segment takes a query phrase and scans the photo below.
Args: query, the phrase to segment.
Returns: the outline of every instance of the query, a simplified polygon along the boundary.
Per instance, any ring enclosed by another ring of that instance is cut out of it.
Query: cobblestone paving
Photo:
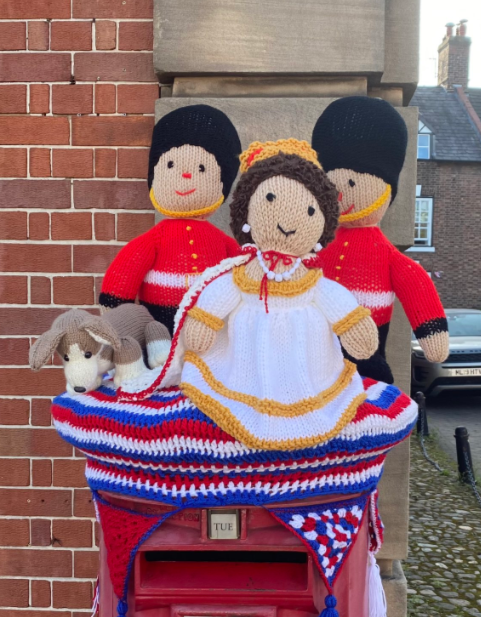
[[[430,456],[442,466],[443,473],[438,472],[423,458],[417,437],[413,436],[411,440],[411,492],[409,557],[403,565],[408,584],[408,617],[453,617],[466,616],[481,617],[481,511],[469,487],[460,483],[457,478],[456,468],[449,456],[443,452],[432,438],[426,440],[426,447]]]

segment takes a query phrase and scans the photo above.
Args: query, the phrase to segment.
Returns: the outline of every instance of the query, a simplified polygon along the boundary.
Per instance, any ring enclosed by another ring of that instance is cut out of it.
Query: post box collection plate
[[[214,540],[237,539],[240,537],[240,525],[239,510],[232,509],[230,510],[208,510],[208,534],[209,538]]]

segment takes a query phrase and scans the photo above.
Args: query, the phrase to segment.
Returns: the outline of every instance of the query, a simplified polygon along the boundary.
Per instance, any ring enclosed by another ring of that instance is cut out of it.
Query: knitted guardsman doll
[[[319,254],[325,275],[340,283],[352,292],[360,304],[368,308],[379,329],[380,347],[372,358],[358,362],[361,375],[392,383],[392,374],[385,358],[385,347],[395,296],[401,302],[415,334],[428,360],[441,363],[449,355],[448,344],[447,320],[435,286],[423,268],[394,247],[383,234],[378,225],[396,195],[399,176],[404,163],[407,141],[407,130],[404,121],[394,108],[386,101],[364,97],[347,97],[331,103],[318,120],[313,131],[312,144],[324,169],[339,191],[340,210],[339,227],[334,241]]]
[[[136,297],[147,307],[155,319],[165,324],[172,334],[174,316],[183,295],[200,273],[224,259],[238,254],[240,249],[234,240],[204,219],[220,207],[228,195],[238,170],[241,146],[237,132],[231,121],[223,112],[206,105],[194,105],[175,110],[163,117],[154,127],[149,162],[148,184],[152,203],[166,218],[146,233],[129,242],[113,261],[105,275],[99,300],[102,306],[112,308],[122,303],[135,301]]]

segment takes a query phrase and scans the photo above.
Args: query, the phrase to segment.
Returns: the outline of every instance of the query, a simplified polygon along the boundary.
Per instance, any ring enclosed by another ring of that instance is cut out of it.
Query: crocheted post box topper
[[[165,324],[172,334],[175,313],[185,292],[205,269],[215,265],[225,258],[239,254],[239,247],[233,239],[205,220],[220,207],[230,190],[238,170],[241,147],[237,131],[227,116],[221,111],[206,105],[196,105],[179,108],[164,116],[154,127],[149,160],[148,184],[152,203],[166,218],[149,231],[131,241],[122,249],[106,272],[99,301],[102,306],[112,308],[122,303],[135,301],[137,297],[149,310],[155,319]]]
[[[408,137],[406,125],[398,112],[387,101],[357,96],[340,99],[330,104],[319,118],[313,130],[312,144],[324,169],[339,191],[340,225],[335,239],[322,253],[320,258],[325,275],[343,285],[352,292],[360,304],[369,309],[379,329],[380,344],[379,351],[366,361],[358,362],[359,371],[366,376],[392,383],[392,373],[385,359],[385,347],[396,295],[401,302],[415,334],[428,360],[435,362],[443,362],[449,353],[446,317],[434,284],[421,266],[396,249],[377,226],[397,194],[399,176],[404,163]]]
[[[370,357],[377,346],[377,329],[367,310],[343,286],[322,276],[316,252],[333,239],[338,217],[337,191],[319,165],[311,148],[306,143],[287,140],[280,143],[254,144],[241,159],[247,164],[232,203],[232,226],[236,237],[253,241],[239,256],[229,258],[203,273],[182,299],[176,318],[170,354],[164,365],[124,384],[116,391],[111,382],[74,400],[67,394],[56,398],[53,409],[55,426],[63,438],[87,454],[87,477],[91,489],[141,497],[183,508],[254,505],[272,508],[283,503],[323,495],[345,495],[355,499],[376,489],[388,450],[408,436],[416,419],[416,404],[394,386],[359,377],[354,364],[343,358],[340,341],[355,358]],[[351,543],[343,540],[344,535],[358,536],[358,517],[368,502],[346,504],[342,512],[331,504],[290,513],[316,520],[310,513],[329,519],[316,535],[317,564],[332,592],[336,572],[330,572],[335,558],[342,566]],[[134,516],[100,503],[99,512],[108,550],[111,575],[120,599],[118,615],[126,615],[126,580],[136,551],[161,518],[140,517],[135,530],[123,544],[116,540],[125,519],[134,524]],[[335,617],[334,599],[329,595],[323,617]],[[320,559],[324,540],[329,548],[329,562]],[[325,536],[337,532],[342,535],[332,543]],[[373,520],[370,529],[380,526]]]

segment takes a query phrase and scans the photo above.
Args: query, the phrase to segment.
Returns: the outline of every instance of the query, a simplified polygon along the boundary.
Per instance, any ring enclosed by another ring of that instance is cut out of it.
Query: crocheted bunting
[[[101,498],[98,494],[94,493],[95,504],[102,529],[103,537],[107,552],[107,561],[113,588],[121,603],[125,603],[127,594],[129,576],[137,550],[146,539],[168,518],[178,511],[174,510],[157,515],[150,515],[124,509],[110,504]]]
[[[378,500],[379,492],[377,488],[370,494],[369,501],[369,551],[375,555],[382,547],[384,536],[384,526],[381,519],[378,506]]]
[[[295,534],[305,545],[314,557],[316,564],[329,592],[333,594],[333,586],[342,569],[355,542],[361,527],[369,496],[365,495],[355,499],[336,503],[284,509],[268,509],[272,516]]]

